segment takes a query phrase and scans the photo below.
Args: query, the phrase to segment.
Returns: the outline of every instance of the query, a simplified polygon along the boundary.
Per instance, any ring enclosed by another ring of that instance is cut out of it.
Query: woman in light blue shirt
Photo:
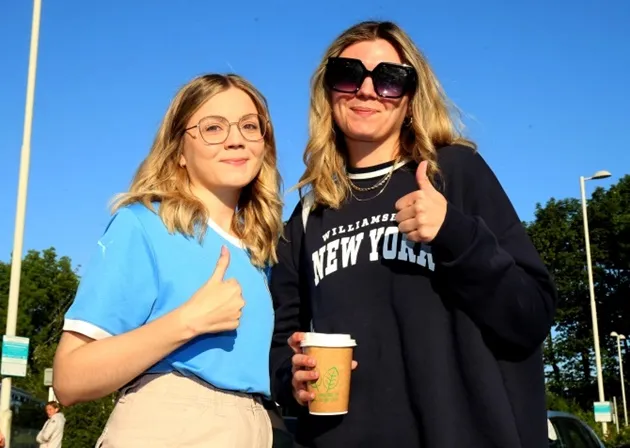
[[[235,75],[205,75],[192,80],[178,92],[166,113],[148,157],[141,163],[129,191],[116,199],[112,219],[94,248],[95,252],[84,273],[75,300],[65,316],[64,331],[55,356],[54,390],[63,405],[98,399],[122,388],[120,397],[97,446],[107,448],[232,446],[245,448],[270,447],[272,443],[270,420],[260,401],[269,396],[269,351],[273,325],[273,309],[264,271],[275,259],[275,249],[282,224],[275,142],[265,98],[247,81]]]

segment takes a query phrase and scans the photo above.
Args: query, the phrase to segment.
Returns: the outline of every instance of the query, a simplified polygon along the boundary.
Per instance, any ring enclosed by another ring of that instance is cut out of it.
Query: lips
[[[233,159],[225,159],[220,161],[223,163],[224,163],[235,166],[240,166],[245,164],[248,160],[247,158],[237,158]]]
[[[377,113],[378,111],[375,109],[363,107],[351,107],[350,109],[356,114],[362,116],[369,116]]]

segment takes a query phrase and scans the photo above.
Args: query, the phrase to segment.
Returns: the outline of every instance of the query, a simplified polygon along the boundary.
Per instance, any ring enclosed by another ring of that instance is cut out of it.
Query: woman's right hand
[[[309,370],[316,367],[316,360],[302,353],[301,342],[304,338],[304,332],[295,332],[288,340],[288,344],[294,352],[292,359],[292,386],[293,396],[300,405],[305,406],[315,398],[314,394],[308,392],[307,387],[308,382],[316,381],[319,375],[316,370]],[[357,366],[357,361],[353,360],[351,367],[353,371]]]
[[[180,307],[179,311],[183,322],[187,329],[191,331],[193,337],[209,333],[217,333],[234,330],[238,327],[242,313],[242,309],[245,305],[240,284],[234,279],[223,280],[229,264],[230,254],[227,248],[223,246],[215,269],[212,275],[206,283],[200,287],[190,299]]]
[[[307,392],[307,382],[318,380],[318,373],[314,370],[307,370],[316,367],[316,360],[302,353],[301,342],[304,337],[304,333],[300,332],[294,332],[288,340],[288,344],[294,352],[292,359],[292,386],[293,396],[300,405],[306,405],[315,398],[314,394]]]

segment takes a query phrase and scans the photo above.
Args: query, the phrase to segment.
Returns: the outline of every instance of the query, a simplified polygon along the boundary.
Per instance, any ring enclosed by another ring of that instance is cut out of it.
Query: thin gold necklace
[[[393,175],[393,173],[398,163],[399,162],[395,160],[391,168],[385,176],[378,182],[374,185],[369,187],[364,188],[356,186],[348,176],[347,179],[351,187],[350,191],[352,196],[359,202],[365,202],[373,199],[379,196],[384,192],[390,181]],[[371,191],[377,188],[382,185],[382,188],[375,195],[368,198],[362,199],[356,196],[352,190],[353,189],[363,192]]]
[[[391,177],[396,167],[398,160],[394,160],[394,162],[391,167],[387,174],[379,181],[375,184],[369,187],[360,187],[354,184],[350,178],[346,172],[347,179],[352,189],[364,192],[373,190],[377,188],[389,180]]]

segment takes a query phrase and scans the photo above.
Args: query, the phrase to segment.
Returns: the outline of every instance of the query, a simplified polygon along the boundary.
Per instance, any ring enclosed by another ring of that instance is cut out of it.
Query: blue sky
[[[426,54],[450,97],[464,110],[468,132],[499,177],[522,219],[531,220],[536,202],[579,195],[578,177],[604,168],[613,172],[613,178],[597,183],[605,187],[630,171],[630,144],[626,135],[630,116],[630,3],[626,0],[589,1],[509,2],[496,0],[435,2],[367,0],[360,2],[271,2],[147,1],[113,0],[101,2],[43,0],[25,243],[25,250],[55,246],[60,254],[71,256],[76,264],[85,264],[108,219],[107,203],[113,194],[125,190],[135,169],[148,150],[160,120],[174,92],[189,79],[204,72],[236,72],[250,79],[268,98],[278,141],[280,165],[286,188],[294,185],[302,170],[302,153],[306,137],[309,80],[327,45],[348,25],[371,18],[394,20],[404,27]],[[21,144],[32,8],[32,1],[10,0],[0,3],[0,260],[8,260],[12,249],[20,148]],[[286,195],[286,214],[294,207],[298,197]]]

